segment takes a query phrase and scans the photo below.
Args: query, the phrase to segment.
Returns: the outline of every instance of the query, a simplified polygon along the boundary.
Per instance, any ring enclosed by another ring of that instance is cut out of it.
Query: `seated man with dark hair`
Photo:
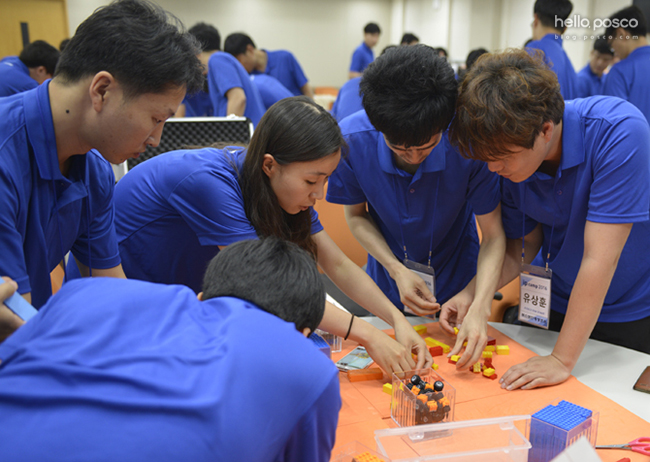
[[[612,63],[614,56],[613,50],[605,38],[600,38],[594,41],[593,49],[590,54],[590,59],[586,66],[577,73],[578,83],[578,97],[584,98],[585,97],[594,96],[603,94],[603,86],[605,78],[604,72],[607,68]]]
[[[614,96],[627,100],[641,110],[649,122],[650,120],[650,82],[648,78],[650,71],[650,48],[646,35],[648,31],[645,15],[637,6],[631,6],[617,12],[610,17],[612,24],[626,25],[623,27],[608,27],[606,34],[610,44],[620,61],[614,65],[608,74],[603,85],[603,94]]]
[[[8,96],[35,88],[46,80],[51,78],[54,73],[60,54],[59,50],[46,42],[41,40],[37,40],[27,45],[22,51],[18,57],[14,56],[9,56],[0,60],[0,97]]]
[[[156,461],[329,461],[341,407],[337,368],[306,336],[316,328],[324,314],[325,292],[314,260],[296,245],[274,238],[234,243],[223,250],[210,262],[199,299],[189,287],[105,278],[69,281],[34,317],[0,346],[0,452],[3,462],[31,460]]]
[[[469,72],[461,85],[456,115],[451,126],[451,138],[464,156],[482,161],[493,171],[502,176],[503,221],[508,239],[505,262],[501,271],[500,286],[521,275],[520,319],[561,332],[551,355],[533,358],[508,370],[501,378],[502,387],[527,389],[560,383],[568,378],[589,337],[650,353],[650,303],[650,259],[646,258],[650,245],[650,129],[642,113],[630,103],[617,98],[599,96],[564,102],[556,76],[540,58],[534,58],[521,50],[483,56]],[[443,324],[449,331],[454,324],[471,322],[473,313],[458,312],[455,322]]]
[[[158,6],[141,0],[120,0],[98,9],[80,25],[61,56],[53,79],[32,90],[0,99],[0,224],[0,272],[18,282],[20,293],[38,309],[51,295],[50,273],[70,250],[84,275],[123,277],[113,221],[114,213],[113,200],[114,176],[109,162],[118,164],[158,144],[165,121],[175,113],[186,92],[201,88],[203,79],[195,40],[170,20],[170,16]]]

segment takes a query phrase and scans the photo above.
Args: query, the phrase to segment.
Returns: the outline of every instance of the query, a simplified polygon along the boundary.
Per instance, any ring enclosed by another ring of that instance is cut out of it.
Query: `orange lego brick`
[[[424,403],[427,403],[428,399],[429,398],[425,395],[418,395],[416,398]]]
[[[375,368],[364,369],[358,370],[352,370],[347,372],[350,382],[354,382],[374,380],[381,380],[383,377],[383,371],[379,368],[375,367]]]

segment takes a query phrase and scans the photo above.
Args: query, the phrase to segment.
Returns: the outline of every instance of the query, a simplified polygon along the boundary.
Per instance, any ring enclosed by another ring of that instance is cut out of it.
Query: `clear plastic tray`
[[[315,329],[315,333],[319,335],[330,345],[331,353],[339,353],[342,349],[342,339],[341,337],[319,329]]]
[[[393,462],[419,462],[424,461],[473,462],[477,461],[494,462],[526,462],[531,445],[526,437],[530,420],[530,415],[517,416],[443,423],[401,428],[376,430],[375,435],[378,451]]]

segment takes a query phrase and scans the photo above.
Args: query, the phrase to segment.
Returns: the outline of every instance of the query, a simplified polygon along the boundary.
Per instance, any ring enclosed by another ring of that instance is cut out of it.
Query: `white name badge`
[[[429,266],[421,264],[417,262],[409,260],[404,260],[403,264],[414,273],[420,277],[425,283],[425,284],[434,297],[436,297],[435,278],[435,272],[433,268]],[[412,314],[416,314],[411,309],[404,305],[404,311]]]
[[[522,264],[520,276],[520,289],[519,320],[545,329],[549,329],[549,320],[551,296],[551,288],[552,270],[536,266],[526,264]]]

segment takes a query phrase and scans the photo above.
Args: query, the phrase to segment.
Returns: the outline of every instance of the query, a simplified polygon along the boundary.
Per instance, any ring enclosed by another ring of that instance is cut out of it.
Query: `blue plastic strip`
[[[4,301],[4,304],[13,312],[23,320],[27,321],[37,314],[39,312],[30,304],[16,291],[12,296]]]

